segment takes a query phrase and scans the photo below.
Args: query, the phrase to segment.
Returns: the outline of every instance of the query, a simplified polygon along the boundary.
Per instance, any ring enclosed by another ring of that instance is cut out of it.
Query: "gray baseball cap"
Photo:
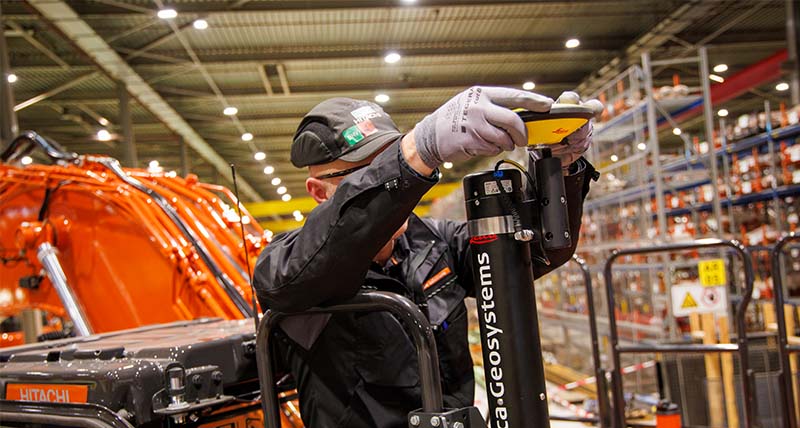
[[[332,98],[317,105],[303,118],[295,134],[291,148],[291,162],[296,168],[327,163],[337,159],[353,162],[364,160],[388,144],[402,136],[392,119],[380,106],[372,102],[347,98]]]

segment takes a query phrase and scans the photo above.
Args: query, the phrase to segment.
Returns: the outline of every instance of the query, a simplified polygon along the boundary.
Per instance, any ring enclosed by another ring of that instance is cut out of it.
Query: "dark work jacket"
[[[341,182],[332,198],[315,208],[308,216],[304,227],[275,237],[260,255],[255,271],[255,287],[262,307],[284,312],[294,312],[347,299],[364,289],[396,292],[416,302],[435,328],[445,406],[452,408],[472,405],[474,389],[473,369],[467,339],[467,315],[464,298],[475,294],[470,267],[469,238],[465,223],[419,218],[411,213],[419,200],[436,182],[436,178],[422,177],[407,165],[396,141],[376,158],[370,166],[352,174]],[[275,338],[277,359],[294,377],[299,393],[300,409],[305,426],[313,428],[398,428],[407,426],[407,412],[421,407],[418,367],[414,345],[400,322],[388,313],[351,314],[343,313],[332,315],[305,315],[284,319]],[[582,172],[565,177],[573,244],[578,242],[583,199],[588,191],[588,177],[596,173],[589,163],[580,159]],[[407,218],[409,222],[407,230],[396,242],[391,262],[378,267],[372,260],[379,250],[401,226]],[[547,253],[552,265],[546,266],[534,262],[535,276],[540,276],[568,261],[574,248]]]

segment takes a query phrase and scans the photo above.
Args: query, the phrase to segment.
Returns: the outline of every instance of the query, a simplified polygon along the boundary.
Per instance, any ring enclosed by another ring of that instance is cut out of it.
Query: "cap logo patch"
[[[360,131],[358,127],[354,125],[347,129],[341,134],[349,146],[353,146],[364,139],[364,134]]]
[[[359,108],[350,112],[354,119],[354,123],[359,123],[374,118],[381,117],[380,112],[376,111],[372,106],[368,105]]]

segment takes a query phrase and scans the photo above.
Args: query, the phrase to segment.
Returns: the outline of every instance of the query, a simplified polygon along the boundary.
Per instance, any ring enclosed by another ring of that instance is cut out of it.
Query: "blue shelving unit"
[[[761,147],[760,151],[767,151],[767,143],[771,140],[777,142],[786,141],[790,146],[795,144],[797,139],[800,135],[800,124],[775,129],[770,133],[764,133],[737,141],[729,144],[725,150],[715,150],[713,154],[717,160],[723,155],[741,154],[746,157],[750,155],[753,147]],[[595,209],[633,201],[638,199],[654,197],[655,191],[655,186],[652,182],[648,184],[629,189],[624,189],[614,193],[589,200],[585,205],[587,209]],[[705,163],[712,156],[711,152],[686,159],[678,159],[662,164],[662,171],[667,173],[693,169],[706,169]],[[751,200],[757,195],[765,200],[775,197],[776,192],[778,197],[800,194],[800,186],[785,186],[775,191],[771,189],[761,192],[736,198],[734,202],[726,200],[721,201],[723,205],[739,205],[749,203],[760,199]],[[704,185],[710,183],[709,178],[690,182],[666,189],[667,193],[674,191],[679,191]],[[667,216],[682,215],[684,210],[689,213],[692,209],[667,210]],[[700,206],[708,211],[711,203]],[[653,173],[648,172],[648,179],[652,181]],[[703,210],[698,207],[694,207],[693,210]]]

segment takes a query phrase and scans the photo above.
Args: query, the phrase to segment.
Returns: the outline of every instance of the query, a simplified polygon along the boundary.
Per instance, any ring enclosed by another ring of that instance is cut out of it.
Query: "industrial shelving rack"
[[[796,225],[800,190],[800,176],[787,178],[780,170],[783,151],[792,148],[800,134],[800,124],[772,128],[774,116],[765,102],[765,123],[761,133],[737,138],[731,137],[725,117],[715,118],[711,98],[707,52],[701,46],[692,57],[661,60],[654,60],[645,52],[639,64],[629,67],[593,94],[583,94],[585,98],[600,98],[608,108],[595,126],[594,143],[587,157],[601,172],[600,182],[595,184],[584,206],[584,219],[578,252],[589,264],[595,283],[602,284],[603,264],[615,249],[633,248],[686,241],[699,238],[736,239],[751,244],[768,245]],[[613,287],[617,297],[618,325],[622,340],[686,340],[687,320],[673,318],[669,289],[674,283],[697,280],[697,258],[724,256],[714,252],[689,253],[683,256],[629,256],[615,271]],[[543,322],[553,321],[552,325],[580,325],[579,317],[586,315],[585,308],[589,305],[575,269],[565,267],[537,283],[537,291],[543,306]],[[675,131],[683,141],[683,147],[664,154],[659,141],[659,129],[680,129],[677,118],[687,112],[702,109],[702,131],[697,136]],[[688,88],[676,83],[670,90],[654,89],[654,76],[669,65],[696,64],[700,81],[699,88]],[[753,174],[752,159],[755,155],[765,161],[764,185],[741,191],[742,178]],[[727,266],[732,282],[742,284],[743,266],[729,256]],[[773,231],[754,240],[759,233],[749,220],[761,203],[760,229]],[[632,392],[648,392],[646,383],[629,379]],[[608,308],[596,292],[595,308],[603,314]],[[758,320],[760,308],[756,306],[748,310],[748,320]],[[607,335],[607,326],[601,316],[599,327],[601,336]],[[791,160],[800,169],[800,154]],[[737,169],[750,161],[749,171]],[[737,288],[730,285],[729,293],[734,296]],[[768,261],[762,284],[769,273]],[[628,359],[623,365],[642,361]]]

